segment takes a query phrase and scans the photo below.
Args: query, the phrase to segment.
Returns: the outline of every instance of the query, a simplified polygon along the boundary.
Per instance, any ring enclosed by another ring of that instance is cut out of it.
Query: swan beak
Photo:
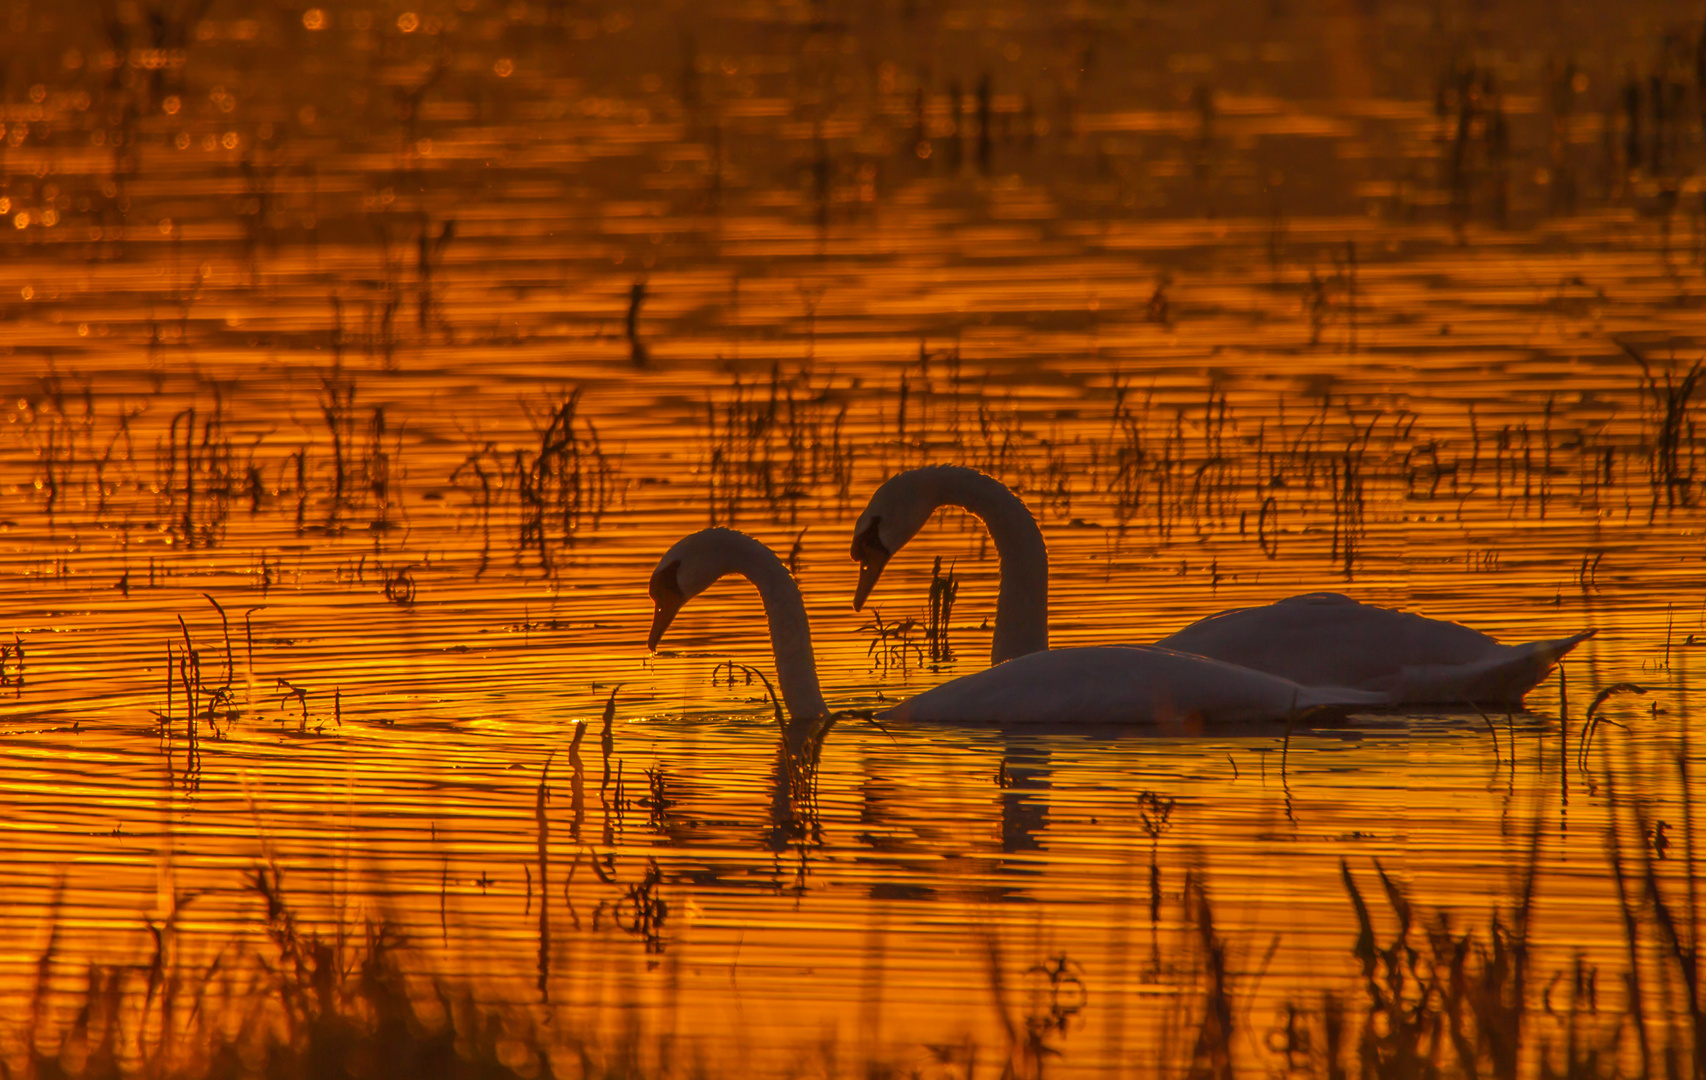
[[[648,637],[648,650],[655,652],[663,635],[687,599],[680,587],[678,580],[680,559],[661,564],[654,573],[649,586],[649,593],[654,602],[654,618]]]
[[[855,536],[851,552],[852,558],[860,563],[860,574],[853,603],[854,611],[861,610],[892,554],[888,547],[883,543],[880,533],[882,517],[872,516],[867,526]]]
[[[683,604],[679,601],[671,603],[666,599],[659,599],[655,605],[653,621],[648,637],[648,650],[655,652],[664,634]]]
[[[853,602],[854,611],[861,610],[882,573],[888,559],[887,555],[877,556],[870,554],[861,561],[859,577]]]

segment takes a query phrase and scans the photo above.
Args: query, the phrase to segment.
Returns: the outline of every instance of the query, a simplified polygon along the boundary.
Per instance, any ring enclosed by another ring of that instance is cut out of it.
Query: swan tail
[[[1405,667],[1400,673],[1395,696],[1399,702],[1407,704],[1462,704],[1520,706],[1524,695],[1545,678],[1559,661],[1578,645],[1597,632],[1592,629],[1563,638],[1531,642],[1514,646],[1494,657],[1462,665],[1419,665]]]

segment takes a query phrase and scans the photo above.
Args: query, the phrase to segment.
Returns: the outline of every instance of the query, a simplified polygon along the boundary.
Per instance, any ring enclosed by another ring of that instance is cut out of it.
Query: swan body
[[[880,714],[885,721],[1080,724],[1173,724],[1194,728],[1281,720],[1316,707],[1377,707],[1391,704],[1388,694],[1331,687],[1305,688],[1285,679],[1197,656],[1149,646],[1042,650],[941,685]],[[791,723],[822,722],[830,718],[816,674],[804,604],[796,583],[776,555],[755,538],[730,530],[713,528],[694,533],[678,542],[661,558],[650,582],[655,614],[648,644],[654,650],[681,606],[722,576],[739,573],[757,585],[766,608],[781,696]]]
[[[1208,617],[1155,644],[1283,677],[1307,686],[1335,686],[1386,693],[1393,704],[1460,703],[1514,704],[1543,679],[1555,663],[1594,631],[1553,640],[1506,646],[1466,626],[1358,602],[1340,594],[1317,593]],[[1038,523],[1019,497],[995,479],[968,467],[938,465],[901,472],[879,486],[855,525],[852,555],[862,568],[853,606],[861,608],[891,556],[909,541],[940,506],[959,506],[982,518],[1000,556],[1000,574],[991,659],[995,665],[1047,649],[1047,555]]]

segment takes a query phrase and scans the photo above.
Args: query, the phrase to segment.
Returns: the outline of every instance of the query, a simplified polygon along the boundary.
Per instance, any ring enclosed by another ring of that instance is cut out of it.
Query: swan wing
[[[1309,686],[1328,685],[1368,689],[1393,689],[1403,669],[1477,664],[1505,656],[1509,648],[1465,625],[1360,602],[1339,593],[1312,593],[1260,607],[1232,610],[1208,617],[1160,641],[1158,645],[1191,652],[1281,676]]]

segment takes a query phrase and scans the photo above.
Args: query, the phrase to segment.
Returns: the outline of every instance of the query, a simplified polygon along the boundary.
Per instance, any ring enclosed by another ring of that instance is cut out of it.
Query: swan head
[[[649,592],[654,604],[654,616],[648,639],[648,648],[655,652],[663,635],[685,603],[715,582],[727,569],[716,557],[714,549],[725,530],[711,529],[698,532],[681,539],[662,556],[650,579]]]
[[[884,482],[872,496],[855,525],[850,557],[861,565],[853,606],[860,611],[891,557],[917,534],[942,502],[938,489],[938,469],[920,468],[897,474]]]
[[[855,536],[852,549],[852,558],[860,563],[860,570],[853,603],[854,610],[861,610],[893,552],[881,538],[881,516],[868,514],[869,523],[862,517],[860,521],[862,528]]]
[[[683,606],[726,574],[738,572],[743,557],[749,557],[754,550],[770,554],[757,541],[743,533],[723,528],[708,528],[686,536],[673,545],[660,559],[650,579],[649,592],[654,604],[654,616],[648,639],[649,648],[655,651],[663,635]]]

